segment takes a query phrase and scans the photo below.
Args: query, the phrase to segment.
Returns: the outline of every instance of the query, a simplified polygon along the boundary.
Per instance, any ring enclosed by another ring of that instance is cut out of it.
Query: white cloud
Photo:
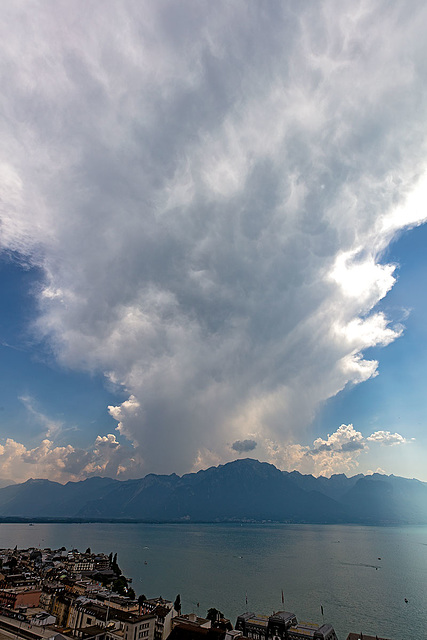
[[[0,461],[2,478],[13,477],[16,482],[22,482],[30,478],[48,478],[54,481],[63,482],[81,480],[93,475],[111,477],[121,479],[131,477],[141,477],[143,468],[142,461],[137,450],[120,445],[112,433],[105,436],[98,436],[93,444],[86,449],[76,448],[70,445],[62,446],[55,446],[52,440],[46,438],[37,446],[31,449],[11,438],[7,438],[4,445],[0,445]]]
[[[140,417],[139,413],[140,409],[140,404],[134,395],[131,395],[128,399],[122,402],[120,406],[108,406],[108,410],[111,416],[118,422],[117,429],[122,435],[127,436],[130,441],[132,438],[132,434],[127,432],[125,424],[126,425],[129,420],[133,419],[138,421]]]
[[[372,475],[375,473],[381,474],[382,475],[386,475],[386,472],[380,467],[378,467],[375,471],[369,470],[366,473],[366,475]]]
[[[382,445],[389,446],[393,446],[403,444],[410,442],[401,435],[397,433],[392,433],[389,431],[380,430],[370,435],[367,439],[370,442],[374,442]],[[414,440],[413,438],[410,440]]]
[[[113,433],[102,436],[98,435],[93,443],[85,449],[73,447],[72,445],[56,446],[52,440],[46,437],[35,447],[29,448],[11,438],[7,438],[4,444],[0,444],[0,456],[1,476],[5,478],[13,477],[15,481],[21,482],[31,477],[44,477],[61,482],[81,480],[94,475],[122,479],[142,477],[146,472],[146,464],[139,446],[132,447],[121,445]],[[389,445],[404,445],[412,441],[396,433],[392,434],[388,431],[377,431],[366,438],[350,424],[341,426],[326,438],[316,438],[311,446],[299,444],[285,444],[268,440],[262,443],[262,458],[282,469],[329,476],[335,473],[353,474],[360,464],[360,456],[366,453],[370,447]],[[216,454],[213,449],[201,448],[197,451],[191,471],[195,471],[220,464],[225,460],[234,458],[237,452],[245,454],[259,448],[257,442],[251,438],[234,442],[232,446],[228,446],[228,456]]]
[[[374,255],[370,255],[363,260],[358,259],[359,248],[338,255],[331,276],[340,286],[345,297],[356,299],[362,308],[366,306],[369,309],[379,300],[383,298],[392,287],[395,281],[393,274],[395,267],[394,265],[383,265],[376,263]]]
[[[301,3],[290,12],[285,4],[182,2],[131,3],[125,0],[119,4],[13,2],[0,26],[2,106],[0,167],[4,178],[0,185],[2,247],[39,266],[45,276],[37,294],[40,313],[33,327],[38,336],[48,340],[59,362],[71,368],[102,372],[129,394],[129,400],[108,410],[119,423],[119,432],[134,444],[146,471],[187,471],[201,460],[227,460],[229,443],[254,437],[261,455],[274,442],[299,442],[320,404],[351,383],[359,383],[377,374],[378,362],[364,359],[363,350],[395,340],[403,329],[373,310],[394,284],[394,266],[382,263],[383,250],[402,228],[423,222],[427,214],[422,205],[426,143],[425,3],[384,3]]]
[[[336,431],[324,438],[316,438],[311,446],[298,444],[284,445],[270,441],[267,448],[267,459],[280,468],[291,471],[295,469],[303,473],[311,473],[317,476],[322,475],[329,476],[336,473],[354,474],[358,469],[362,456],[367,453],[370,447],[375,449],[376,445],[403,445],[411,442],[398,433],[392,434],[387,431],[378,431],[365,438],[352,424],[347,425],[343,424]],[[379,466],[376,472],[385,473]]]
[[[363,439],[361,432],[355,430],[352,424],[347,425],[341,425],[332,435],[328,435],[327,439],[318,438],[314,441],[313,446],[312,453],[316,454],[323,451],[356,451],[364,448]]]

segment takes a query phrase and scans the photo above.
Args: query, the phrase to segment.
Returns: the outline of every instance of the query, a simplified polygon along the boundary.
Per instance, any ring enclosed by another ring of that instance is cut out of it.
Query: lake
[[[395,640],[427,638],[427,526],[389,527],[371,527],[334,525],[228,524],[61,524],[0,524],[0,547],[26,547],[76,548],[84,552],[88,546],[94,552],[117,553],[119,564],[125,575],[133,579],[132,585],[137,595],[144,593],[147,597],[163,596],[173,601],[179,592],[184,612],[195,612],[204,616],[209,607],[217,607],[235,624],[237,615],[247,610],[267,614],[284,608],[295,613],[300,620],[322,621],[320,606],[324,608],[324,619],[335,627],[339,640],[345,640],[349,631],[376,634]],[[283,589],[286,605],[280,601]]]

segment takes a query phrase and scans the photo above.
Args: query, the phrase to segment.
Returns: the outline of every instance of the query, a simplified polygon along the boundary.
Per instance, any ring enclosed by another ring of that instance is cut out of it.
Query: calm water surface
[[[299,619],[321,622],[321,604],[324,609],[325,620],[333,624],[340,640],[345,640],[349,631],[377,634],[396,640],[404,639],[421,640],[427,638],[427,527],[377,527],[289,525],[229,525],[65,524],[0,524],[0,547],[73,547],[83,551],[88,547],[97,552],[117,552],[119,565],[127,577],[132,577],[136,595],[143,593],[148,597],[161,596],[173,600],[180,592],[184,612],[194,611],[204,615],[209,607],[216,606],[235,623],[237,615],[247,610],[268,614],[282,608],[281,591],[285,593],[285,608],[296,613]]]

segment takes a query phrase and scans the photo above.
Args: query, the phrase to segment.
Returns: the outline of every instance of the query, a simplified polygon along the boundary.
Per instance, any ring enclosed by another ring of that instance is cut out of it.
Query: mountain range
[[[251,459],[243,459],[182,476],[149,474],[143,478],[124,481],[96,476],[79,482],[69,482],[64,485],[44,479],[30,479],[23,483],[0,488],[0,519],[9,521],[16,518],[32,519],[92,521],[197,522],[266,521],[300,523],[427,524],[427,484],[418,480],[377,474],[366,476],[361,474],[350,477],[340,474],[328,478],[283,471],[270,464]]]

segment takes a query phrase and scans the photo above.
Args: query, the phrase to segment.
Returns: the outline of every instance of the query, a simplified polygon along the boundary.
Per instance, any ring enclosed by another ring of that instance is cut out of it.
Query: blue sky
[[[18,481],[44,476],[62,482],[101,474],[123,479],[156,473],[185,473],[246,455],[314,475],[380,471],[427,480],[424,394],[427,308],[425,293],[427,220],[427,80],[424,3],[415,1],[409,13],[404,2],[243,3],[134,3],[125,1],[119,5],[55,2],[19,2],[1,11],[2,79],[0,177],[0,376],[0,457],[2,478]]]
[[[319,434],[323,436],[326,426],[351,422],[364,433],[381,429],[397,432],[416,440],[408,448],[394,447],[386,452],[389,458],[384,465],[388,473],[425,479],[427,475],[423,471],[423,461],[427,444],[425,382],[427,375],[427,299],[423,290],[427,275],[427,261],[425,250],[427,239],[427,226],[423,225],[405,233],[391,246],[386,259],[398,265],[398,281],[379,306],[390,316],[402,321],[405,328],[401,337],[387,347],[370,349],[366,354],[379,361],[378,375],[360,385],[350,386],[328,401],[319,411],[314,423]],[[373,459],[370,467],[377,469]]]

